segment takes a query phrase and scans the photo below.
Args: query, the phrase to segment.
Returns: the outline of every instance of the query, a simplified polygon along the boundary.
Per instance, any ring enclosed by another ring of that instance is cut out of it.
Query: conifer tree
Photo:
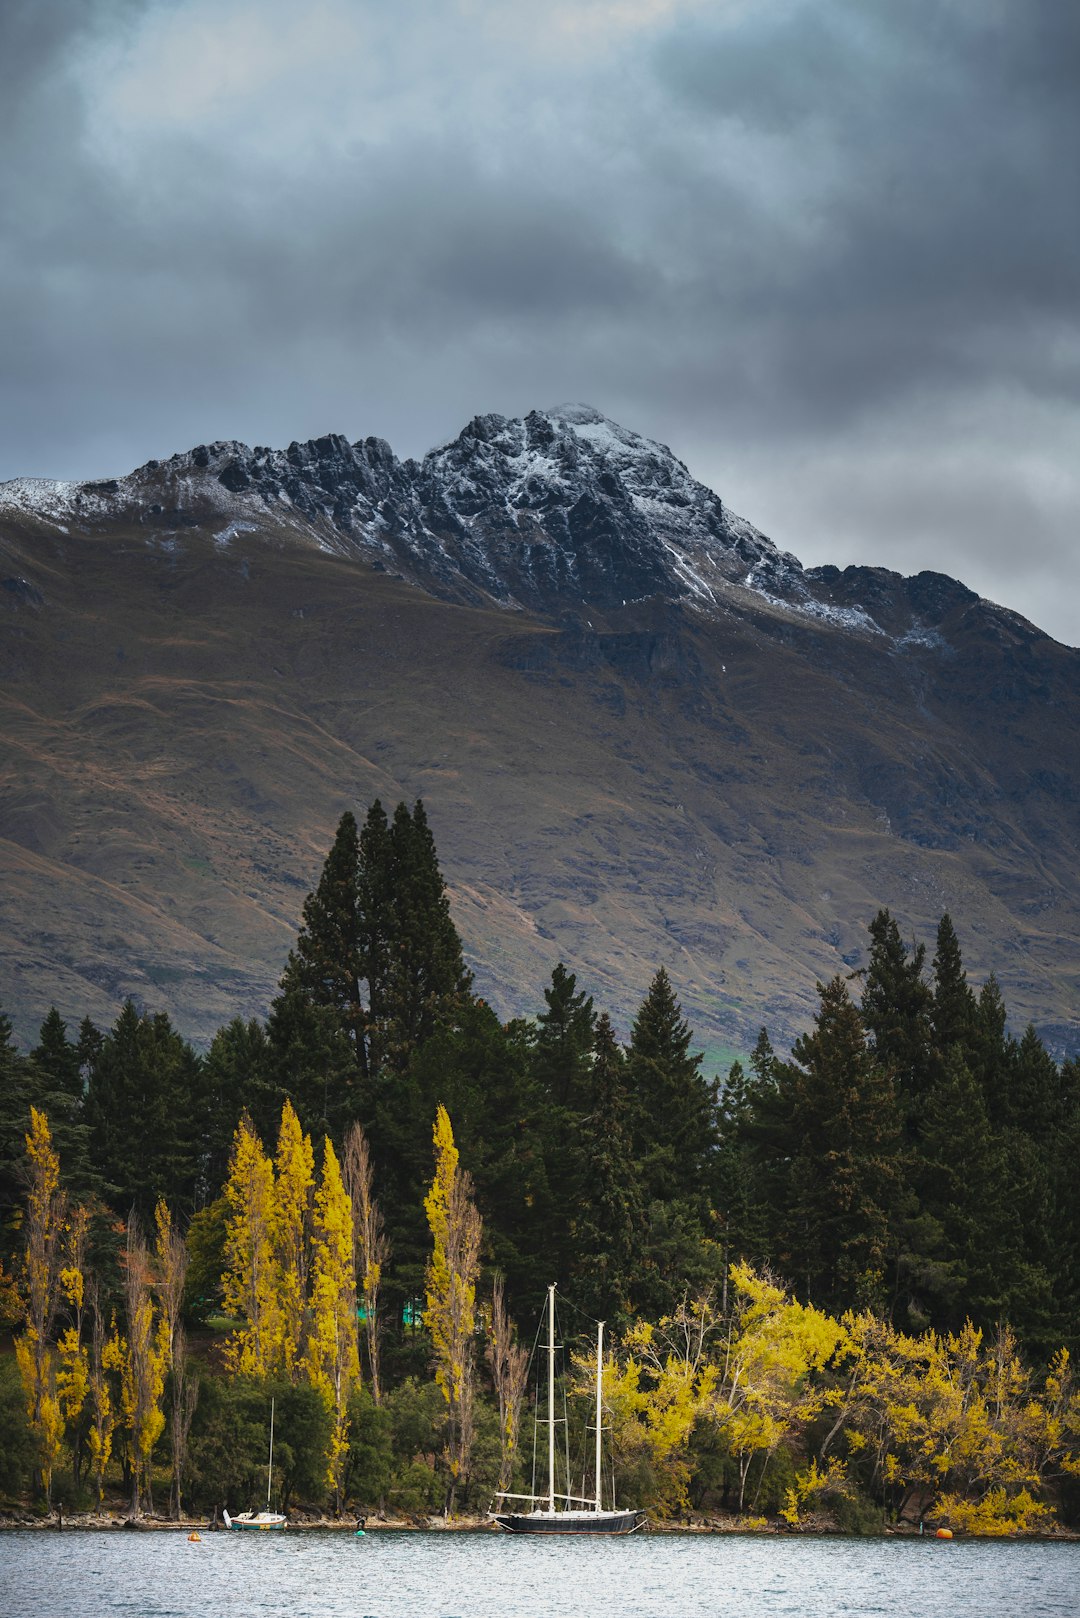
[[[83,1076],[78,1045],[67,1039],[67,1027],[54,1006],[41,1024],[38,1045],[31,1051],[29,1076],[35,1104],[49,1116],[54,1144],[61,1162],[65,1185],[75,1196],[86,1197],[99,1188],[100,1179],[91,1166],[89,1151],[89,1130],[83,1119]]]
[[[323,1399],[333,1419],[328,1447],[326,1481],[335,1494],[336,1512],[341,1514],[348,1445],[348,1411],[350,1398],[360,1376],[357,1331],[353,1215],[332,1143],[324,1138],[322,1172],[315,1197],[311,1273],[311,1322],[305,1361],[310,1380]]]
[[[924,976],[925,946],[920,944],[908,951],[901,938],[898,925],[887,909],[880,910],[870,926],[871,953],[864,981],[861,1010],[875,1061],[891,1075],[909,1126],[917,1120],[917,1108],[929,1082],[928,1064],[932,991]]]
[[[5,1234],[22,1202],[23,1190],[21,1178],[26,1132],[30,1127],[30,1109],[33,1096],[31,1077],[27,1063],[15,1044],[11,1019],[0,1011],[0,1244],[0,1259],[7,1244]]]
[[[655,976],[633,1024],[626,1065],[626,1086],[631,1099],[634,1156],[641,1167],[645,1200],[680,1201],[703,1217],[709,1208],[710,1178],[715,1165],[717,1088],[700,1073],[701,1054],[691,1054],[692,1034],[663,966]]]
[[[380,1066],[398,1074],[404,1072],[415,1050],[434,1030],[447,1005],[468,992],[472,979],[464,964],[460,939],[451,917],[448,898],[423,804],[418,799],[411,814],[403,802],[397,806],[389,832],[393,910],[384,1011],[376,1030],[380,1048]]]
[[[582,1170],[579,1211],[575,1231],[582,1308],[609,1321],[626,1318],[631,1312],[643,1222],[644,1198],[630,1133],[630,1108],[626,1088],[625,1061],[606,1012],[596,1024],[592,1073],[592,1109],[583,1127],[581,1145]]]
[[[955,1046],[960,1048],[965,1060],[969,1060],[974,1039],[976,1016],[975,999],[968,985],[958,939],[951,918],[947,912],[941,918],[937,932],[936,949],[932,967],[934,989],[931,1013],[931,1025],[936,1050],[943,1055]]]
[[[560,962],[553,969],[550,986],[543,991],[546,1009],[538,1015],[533,1062],[534,1077],[548,1099],[558,1107],[587,1113],[590,1105],[590,1070],[596,1018],[592,997],[577,989],[577,977]]]
[[[151,1221],[158,1197],[165,1197],[172,1207],[192,1208],[199,1196],[202,1177],[201,1153],[200,1064],[193,1050],[178,1034],[164,1013],[142,1016],[128,1000],[101,1046],[89,1076],[85,1108],[93,1160],[103,1177],[114,1205],[124,1211],[133,1208],[142,1221]]]
[[[814,1029],[795,1043],[792,1063],[778,1065],[779,1089],[792,1109],[789,1199],[782,1222],[792,1278],[818,1306],[841,1308],[879,1304],[885,1299],[896,1212],[901,1199],[899,1114],[892,1085],[869,1053],[862,1021],[840,976],[819,988],[821,1002]]]
[[[203,1140],[205,1156],[205,1188],[210,1199],[216,1196],[226,1177],[233,1136],[241,1110],[247,1110],[257,1134],[269,1140],[279,1123],[284,1096],[265,1025],[257,1019],[235,1018],[217,1031],[203,1062]]]

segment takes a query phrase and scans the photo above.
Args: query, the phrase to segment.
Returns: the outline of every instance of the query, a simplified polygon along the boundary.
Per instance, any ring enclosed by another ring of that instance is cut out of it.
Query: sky
[[[1080,5],[1058,0],[311,0],[2,0],[0,7],[0,476],[104,477],[219,437],[277,446],[330,431],[386,437],[403,456],[453,437],[473,415],[582,401],[675,450],[698,478],[802,561],[947,571],[1072,645],[1080,635]]]

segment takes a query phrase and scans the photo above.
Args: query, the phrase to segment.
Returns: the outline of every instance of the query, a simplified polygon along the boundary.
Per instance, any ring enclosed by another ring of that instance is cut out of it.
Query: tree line
[[[836,1324],[851,1354],[850,1315],[929,1355],[1009,1333],[1071,1393],[1061,1346],[1075,1349],[1078,1314],[1080,1087],[1076,1060],[1056,1064],[1031,1028],[1014,1038],[995,981],[970,988],[952,921],[943,916],[931,961],[883,909],[872,923],[866,969],[822,986],[815,1024],[783,1058],[765,1034],[722,1085],[706,1077],[666,971],[658,970],[624,1043],[565,966],[556,966],[537,1017],[503,1023],[473,990],[422,803],[387,814],[376,801],[362,822],[343,816],[266,1020],[230,1022],[200,1057],[164,1016],[126,1006],[108,1031],[84,1020],[73,1039],[54,1009],[27,1057],[0,1025],[0,1236],[7,1312],[21,1327],[16,1381],[0,1386],[14,1469],[66,1454],[74,1489],[119,1467],[135,1508],[146,1504],[154,1454],[169,1454],[173,1497],[204,1507],[259,1475],[266,1390],[279,1399],[283,1489],[294,1498],[389,1500],[421,1510],[468,1500],[515,1475],[524,1357],[511,1320],[532,1321],[550,1280],[620,1334],[620,1465],[661,1503],[746,1502],[747,1466],[761,1468],[754,1492],[793,1488],[796,1517],[837,1458],[811,1454],[817,1417],[790,1411],[775,1444],[741,1449],[715,1403],[693,1401],[677,1464],[656,1448],[664,1398],[639,1334],[670,1331],[694,1301],[729,1347],[748,1276]],[[840,1339],[803,1374],[825,1389],[840,1373]],[[891,1449],[856,1484],[886,1502]],[[41,1198],[57,1198],[52,1235],[41,1235]],[[31,1232],[64,1263],[31,1255]]]

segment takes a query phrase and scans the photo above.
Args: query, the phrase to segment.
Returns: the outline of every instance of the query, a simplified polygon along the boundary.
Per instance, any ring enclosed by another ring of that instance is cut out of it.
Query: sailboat
[[[284,1514],[272,1512],[270,1508],[272,1475],[274,1424],[274,1400],[272,1399],[271,1410],[266,1509],[257,1513],[248,1511],[232,1517],[227,1510],[223,1510],[223,1518],[227,1528],[233,1530],[244,1530],[265,1531],[284,1530],[287,1524],[287,1520]]]
[[[518,1534],[628,1534],[647,1526],[646,1513],[637,1509],[604,1509],[602,1498],[602,1446],[603,1322],[598,1322],[596,1393],[595,1489],[592,1499],[555,1493],[555,1286],[548,1288],[548,1490],[546,1496],[512,1494],[501,1490],[495,1497],[500,1500],[530,1502],[533,1510],[502,1510],[490,1513],[493,1521],[508,1532]]]

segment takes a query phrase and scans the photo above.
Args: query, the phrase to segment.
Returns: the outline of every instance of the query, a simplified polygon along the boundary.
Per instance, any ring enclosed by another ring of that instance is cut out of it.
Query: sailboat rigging
[[[555,1288],[553,1284],[548,1290],[548,1374],[547,1378],[548,1488],[546,1496],[512,1494],[502,1490],[495,1497],[502,1501],[517,1500],[531,1502],[533,1509],[525,1511],[501,1510],[490,1513],[492,1520],[510,1533],[629,1534],[647,1525],[646,1513],[636,1509],[604,1509],[602,1495],[602,1451],[603,1323],[598,1321],[596,1393],[595,1493],[592,1499],[556,1493],[555,1442]]]
[[[232,1517],[227,1510],[222,1511],[226,1528],[234,1530],[284,1530],[287,1523],[286,1515],[279,1513],[275,1513],[270,1510],[272,1479],[275,1400],[272,1398],[271,1404],[266,1509],[257,1513],[248,1511]]]

